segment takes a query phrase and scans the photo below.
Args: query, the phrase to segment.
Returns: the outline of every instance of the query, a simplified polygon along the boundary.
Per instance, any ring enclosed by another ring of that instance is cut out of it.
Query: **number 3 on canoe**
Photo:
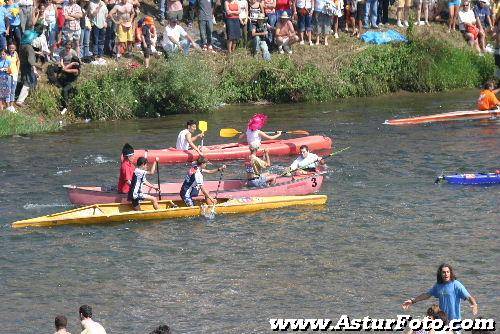
[[[317,187],[317,180],[314,176],[313,178],[311,178],[312,183],[312,187],[314,188]]]

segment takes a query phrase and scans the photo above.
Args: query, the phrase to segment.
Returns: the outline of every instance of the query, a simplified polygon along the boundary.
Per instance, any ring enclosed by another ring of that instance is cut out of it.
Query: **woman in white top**
[[[246,0],[238,0],[239,7],[240,9],[239,16],[241,27],[242,32],[243,40],[246,44],[247,41],[248,33],[248,10],[249,12],[248,5],[248,1]]]
[[[267,121],[267,116],[263,114],[255,114],[250,120],[247,127],[246,134],[247,141],[250,146],[256,148],[260,148],[262,138],[271,140],[276,139],[281,135],[282,131],[276,131],[276,135],[269,135],[262,131],[261,130],[265,125]]]

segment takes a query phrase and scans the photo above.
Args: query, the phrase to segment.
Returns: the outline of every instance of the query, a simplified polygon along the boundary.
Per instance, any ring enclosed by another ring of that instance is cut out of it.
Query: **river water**
[[[432,184],[441,170],[484,171],[500,168],[500,123],[476,121],[405,127],[382,126],[384,120],[393,117],[471,109],[476,92],[460,91],[446,94],[406,95],[344,100],[331,104],[230,107],[210,115],[195,115],[208,121],[209,130],[205,144],[225,142],[216,135],[221,127],[244,128],[247,119],[255,112],[264,112],[269,115],[268,129],[304,129],[333,137],[335,148],[352,147],[329,161],[329,173],[320,192],[330,196],[325,207],[284,209],[243,215],[219,216],[212,220],[196,218],[157,222],[134,222],[101,226],[65,226],[49,229],[10,229],[10,221],[71,209],[62,184],[98,185],[115,183],[119,166],[118,158],[122,144],[128,141],[136,148],[161,148],[175,144],[176,135],[191,115],[170,116],[165,119],[82,124],[68,127],[58,133],[21,137],[0,138],[0,176],[0,333],[50,333],[56,313],[68,316],[70,332],[79,333],[78,305],[89,304],[94,308],[94,318],[104,324],[109,333],[147,333],[160,323],[167,323],[179,333],[257,333],[270,331],[269,318],[338,318],[341,314],[389,318],[406,313],[399,307],[404,299],[425,291],[433,285],[438,264],[445,262],[452,263],[461,281],[477,299],[482,317],[495,317],[500,306],[499,257],[500,187],[465,187]],[[185,165],[161,166],[164,180],[181,179],[186,171]],[[229,161],[228,177],[242,176],[242,163]],[[421,316],[432,301],[416,304],[409,314]],[[463,317],[472,316],[466,302],[462,307]],[[290,159],[273,159],[283,167]]]

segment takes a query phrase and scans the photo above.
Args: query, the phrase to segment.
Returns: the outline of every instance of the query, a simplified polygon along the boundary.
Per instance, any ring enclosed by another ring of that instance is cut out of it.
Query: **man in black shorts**
[[[155,174],[155,165],[148,171],[148,160],[144,157],[140,157],[137,161],[137,163],[132,180],[130,189],[128,195],[128,200],[132,202],[133,208],[134,210],[139,211],[141,210],[140,201],[147,200],[151,200],[153,203],[153,207],[158,211],[158,202],[156,197],[143,193],[142,186],[145,185],[157,190],[160,191],[160,185],[155,186],[146,180],[146,174]],[[157,156],[156,161],[159,160]]]

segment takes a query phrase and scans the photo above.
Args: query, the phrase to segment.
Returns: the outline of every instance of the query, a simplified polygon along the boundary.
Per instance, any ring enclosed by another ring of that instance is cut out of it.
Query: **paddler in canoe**
[[[318,164],[324,164],[323,158],[309,151],[309,147],[306,145],[301,145],[300,148],[300,155],[293,162],[285,171],[286,173],[295,172],[296,175],[302,175],[317,171]]]
[[[147,181],[146,176],[148,174],[155,174],[155,169],[156,163],[152,164],[151,168],[148,171],[148,160],[144,157],[140,157],[137,161],[137,167],[135,168],[130,187],[128,194],[128,200],[132,202],[133,208],[136,211],[140,211],[140,201],[149,200],[153,202],[153,206],[155,210],[158,210],[158,202],[156,197],[143,193],[143,187],[144,185],[148,186],[153,189],[160,191],[160,185],[154,185]],[[156,156],[156,162],[160,159]]]
[[[118,192],[124,194],[128,194],[131,186],[134,173],[136,167],[131,160],[134,155],[134,149],[130,144],[126,143],[122,149],[122,154],[123,158],[121,163],[118,184],[117,188]],[[151,168],[152,170],[156,164],[151,164]],[[155,172],[150,170],[150,174],[153,174]]]
[[[204,133],[202,132],[197,135],[193,135],[197,129],[197,122],[193,120],[189,120],[186,125],[186,129],[182,130],[178,135],[176,145],[176,149],[181,150],[189,150],[191,149],[197,152],[201,156],[203,155],[198,146],[193,142],[204,137]]]
[[[227,167],[224,165],[216,169],[206,169],[207,161],[205,157],[199,157],[196,162],[190,169],[187,174],[181,187],[180,196],[186,204],[188,206],[194,206],[194,202],[193,197],[198,197],[200,190],[205,197],[206,201],[208,205],[213,205],[217,204],[217,200],[211,197],[208,191],[203,185],[204,180],[203,173],[212,174],[223,171]]]
[[[497,109],[500,105],[500,101],[497,99],[496,94],[500,92],[500,88],[495,89],[495,81],[489,81],[484,85],[484,89],[480,93],[480,95],[477,101],[477,109],[481,111],[489,110],[493,110]]]
[[[248,123],[246,132],[246,136],[247,142],[250,147],[254,147],[259,148],[261,145],[262,138],[270,140],[274,140],[281,136],[282,131],[277,131],[275,135],[269,135],[262,131],[261,130],[267,122],[267,116],[263,114],[255,114]],[[243,134],[239,137],[242,139],[244,137]]]
[[[271,165],[268,149],[264,149],[264,160],[259,158],[257,155],[258,148],[250,145],[250,155],[247,161],[245,162],[245,166],[247,174],[247,186],[250,188],[259,188],[266,187],[270,185],[275,183],[277,176],[264,172],[264,170],[270,167]]]

